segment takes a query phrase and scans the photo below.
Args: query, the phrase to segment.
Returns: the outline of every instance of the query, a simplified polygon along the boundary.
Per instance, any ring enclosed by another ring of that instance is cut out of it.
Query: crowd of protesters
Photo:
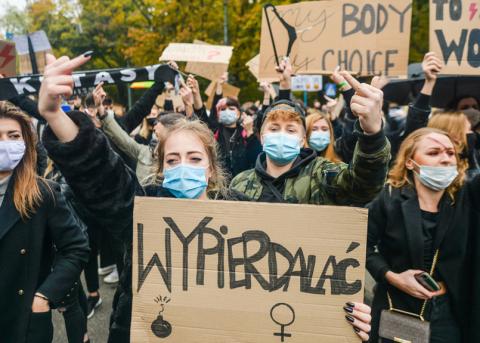
[[[349,302],[343,308],[346,320],[363,341],[377,342],[381,312],[391,306],[410,313],[424,313],[430,324],[431,342],[477,342],[480,338],[476,329],[480,324],[478,289],[480,285],[480,115],[478,98],[462,97],[447,109],[431,109],[430,99],[443,64],[434,53],[427,53],[422,65],[426,80],[420,92],[407,108],[383,100],[384,78],[374,77],[370,83],[361,83],[350,74],[337,68],[331,76],[340,91],[336,97],[321,96],[311,107],[294,97],[291,90],[292,68],[289,59],[283,59],[277,69],[280,82],[277,96],[270,83],[260,83],[265,95],[262,100],[241,104],[237,98],[223,96],[223,90],[228,74],[218,80],[211,108],[206,108],[197,79],[191,74],[178,84],[180,70],[174,61],[161,65],[155,72],[155,82],[127,112],[119,113],[101,83],[83,99],[73,96],[72,71],[87,63],[91,56],[86,54],[73,59],[48,57],[39,97],[20,96],[0,103],[0,304],[4,310],[0,316],[0,342],[51,342],[53,335],[51,312],[54,308],[63,314],[69,343],[90,342],[87,323],[102,302],[99,290],[99,275],[106,276],[104,281],[118,284],[113,304],[108,342],[130,342],[133,210],[135,196],[368,207],[367,270],[375,280],[373,302],[368,304]],[[433,292],[417,281],[416,275],[428,271],[441,287]],[[184,105],[174,108],[171,97],[177,88]],[[83,270],[85,280],[86,292],[80,276]]]

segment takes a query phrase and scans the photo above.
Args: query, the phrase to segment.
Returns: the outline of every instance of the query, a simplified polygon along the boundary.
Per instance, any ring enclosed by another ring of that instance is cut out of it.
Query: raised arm
[[[352,112],[359,118],[355,125],[355,135],[359,137],[352,161],[348,168],[342,170],[336,175],[327,180],[328,184],[333,187],[336,204],[363,206],[370,201],[379,193],[383,186],[386,178],[390,156],[390,145],[384,134],[382,126],[382,116],[381,112],[383,100],[383,92],[375,87],[378,78],[373,79],[371,85],[361,84],[348,73],[342,72],[345,79],[355,91],[351,104]],[[319,179],[324,180],[323,174]]]

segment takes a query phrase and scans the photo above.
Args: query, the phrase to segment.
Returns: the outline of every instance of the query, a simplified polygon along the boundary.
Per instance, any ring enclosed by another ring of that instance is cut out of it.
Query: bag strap
[[[282,194],[278,191],[278,189],[274,186],[272,182],[268,180],[263,180],[263,182],[272,192],[277,199],[278,200],[282,203],[286,202],[285,201],[283,198]]]
[[[428,300],[427,298],[424,302],[423,302],[420,314],[417,314],[406,311],[401,310],[393,308],[393,302],[387,290],[387,295],[389,306],[389,310],[408,315],[412,316],[417,317],[422,321],[426,321],[424,319],[424,314]],[[439,250],[438,248],[435,253],[429,275],[432,276],[438,260]]]

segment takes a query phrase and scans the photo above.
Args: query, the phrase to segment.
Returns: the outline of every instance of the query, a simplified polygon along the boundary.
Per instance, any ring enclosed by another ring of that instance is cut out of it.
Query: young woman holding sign
[[[60,109],[59,96],[72,94],[73,80],[71,74],[74,69],[88,61],[89,57],[81,56],[71,60],[64,56],[56,61],[53,56],[49,56],[40,94],[39,105],[40,112],[49,123],[49,128],[45,131],[44,141],[50,156],[61,170],[71,188],[90,210],[95,213],[107,223],[113,221],[124,224],[112,226],[114,235],[124,240],[126,253],[124,271],[121,276],[115,299],[111,322],[109,342],[129,342],[129,335],[131,316],[131,268],[133,209],[134,195],[146,195],[198,199],[216,199],[245,200],[244,196],[225,189],[223,173],[219,165],[215,140],[213,135],[207,127],[199,122],[181,122],[170,130],[162,139],[159,148],[159,172],[163,182],[141,188],[135,175],[110,148],[104,136],[97,131],[83,113],[72,111],[67,115]],[[348,312],[347,319],[353,326],[358,335],[364,340],[368,339],[370,316],[370,307],[356,303],[348,303],[344,310]],[[167,67],[160,67],[165,81],[174,82],[174,78]]]
[[[480,175],[465,183],[465,166],[461,161],[453,139],[446,132],[431,128],[423,128],[411,133],[401,145],[396,162],[389,175],[388,184],[370,206],[367,248],[367,268],[378,283],[373,302],[373,319],[372,342],[377,342],[381,311],[390,307],[417,315],[421,314],[430,322],[431,342],[480,342],[480,317],[476,311],[480,303],[478,293],[480,286],[479,270]],[[400,333],[397,337],[403,338]]]

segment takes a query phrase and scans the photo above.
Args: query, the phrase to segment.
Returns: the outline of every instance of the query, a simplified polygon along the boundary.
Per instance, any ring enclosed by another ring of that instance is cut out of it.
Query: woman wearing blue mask
[[[48,54],[48,61],[39,99],[39,112],[50,123],[44,134],[44,142],[50,156],[62,172],[72,189],[82,201],[99,219],[107,224],[115,220],[116,226],[107,226],[113,235],[122,239],[125,245],[125,265],[115,297],[108,342],[117,343],[130,342],[130,332],[132,301],[131,283],[133,208],[135,195],[200,199],[251,200],[236,191],[226,189],[224,175],[217,156],[217,144],[211,131],[201,122],[180,121],[159,138],[161,143],[158,148],[158,174],[144,189],[139,184],[134,172],[125,166],[119,157],[111,149],[106,139],[83,113],[75,111],[66,114],[61,110],[58,95],[72,93],[72,80],[71,71],[88,61],[88,57],[80,56],[72,60],[65,59],[57,60]],[[345,310],[349,313],[347,320],[351,323],[358,335],[364,339],[368,338],[370,315],[368,306],[356,303],[349,303]]]
[[[82,230],[79,222],[72,213],[58,184],[47,181],[36,174],[36,165],[37,155],[35,150],[36,138],[30,118],[8,102],[0,101],[0,290],[0,305],[3,310],[0,315],[0,341],[5,342],[32,343],[51,342],[53,335],[53,328],[51,320],[51,305],[59,305],[78,279],[84,264],[88,259],[88,241]],[[79,334],[76,338],[83,341],[86,323],[78,321]]]
[[[323,157],[332,162],[336,163],[341,162],[340,158],[336,154],[334,150],[334,137],[332,124],[326,115],[318,111],[314,111],[306,117],[306,131],[308,147],[317,152],[317,155]]]
[[[390,307],[417,315],[421,314],[430,324],[430,342],[480,342],[479,326],[480,316],[474,311],[480,304],[479,252],[480,194],[480,176],[465,182],[465,166],[461,161],[454,140],[443,131],[432,128],[423,128],[414,132],[402,143],[395,163],[389,174],[388,184],[370,206],[367,248],[367,268],[378,283],[373,302],[373,319],[372,338],[375,343],[378,339],[381,311]],[[423,284],[418,279],[421,272],[428,272],[441,289]],[[401,335],[395,337],[407,339]]]

